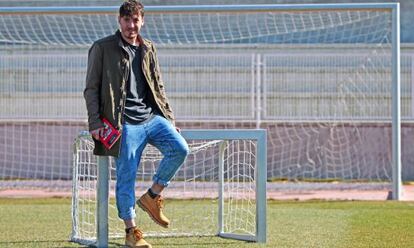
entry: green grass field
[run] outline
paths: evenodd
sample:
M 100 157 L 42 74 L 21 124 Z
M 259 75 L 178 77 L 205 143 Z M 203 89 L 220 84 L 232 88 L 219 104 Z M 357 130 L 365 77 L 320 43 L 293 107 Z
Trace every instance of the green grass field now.
M 266 245 L 237 241 L 215 237 L 191 238 L 150 238 L 146 239 L 155 247 L 235 247 L 239 248 L 250 247 L 370 247 L 414 247 L 414 202 L 394 202 L 324 201 L 289 202 L 279 201 L 269 201 L 267 221 L 268 225 L 268 241 Z M 50 199 L 0 199 L 0 247 L 83 247 L 68 241 L 71 230 L 71 218 L 70 199 L 48 198 Z M 110 247 L 122 247 L 123 240 L 110 240 Z

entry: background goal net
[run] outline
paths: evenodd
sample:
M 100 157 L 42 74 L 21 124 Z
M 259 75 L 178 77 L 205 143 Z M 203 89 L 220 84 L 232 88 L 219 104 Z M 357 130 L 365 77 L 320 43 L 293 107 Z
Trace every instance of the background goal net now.
M 180 127 L 185 129 L 204 128 L 214 129 L 261 128 L 268 130 L 268 179 L 277 182 L 291 182 L 286 189 L 311 188 L 314 182 L 339 182 L 347 187 L 364 182 L 365 186 L 391 190 L 391 182 L 399 183 L 400 174 L 404 180 L 414 180 L 413 158 L 414 146 L 409 145 L 414 138 L 414 125 L 407 121 L 402 127 L 403 136 L 399 136 L 399 101 L 401 101 L 401 115 L 407 120 L 413 120 L 413 89 L 411 82 L 414 72 L 410 55 L 402 59 L 401 95 L 399 89 L 398 4 L 312 4 L 308 5 L 167 6 L 147 7 L 143 36 L 153 40 L 157 47 L 167 92 Z M 44 7 L 40 8 L 0 8 L 0 114 L 0 187 L 37 187 L 70 190 L 72 150 L 72 142 L 80 130 L 86 130 L 86 110 L 82 95 L 86 72 L 87 50 L 93 41 L 115 32 L 117 28 L 116 15 L 117 7 Z M 404 145 L 399 155 L 399 138 Z M 326 184 L 325 188 L 332 188 L 339 184 Z M 403 173 L 392 170 L 401 166 Z

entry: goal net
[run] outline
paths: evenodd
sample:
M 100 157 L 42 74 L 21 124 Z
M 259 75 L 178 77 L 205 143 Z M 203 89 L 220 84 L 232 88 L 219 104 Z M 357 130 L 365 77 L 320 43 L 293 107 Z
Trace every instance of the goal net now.
M 194 130 L 184 131 L 183 135 L 188 141 L 191 152 L 186 161 L 174 177 L 173 181 L 162 196 L 167 199 L 165 213 L 171 219 L 171 226 L 167 229 L 159 227 L 142 211 L 137 207 L 137 225 L 142 228 L 147 236 L 200 236 L 217 235 L 230 238 L 264 242 L 266 238 L 266 199 L 265 195 L 266 173 L 266 151 L 265 130 L 235 130 L 231 131 L 221 130 Z M 109 161 L 109 199 L 108 216 L 102 216 L 97 209 L 99 204 L 103 204 L 97 197 L 98 179 L 98 167 L 103 166 L 92 153 L 94 145 L 89 135 L 81 135 L 75 140 L 73 178 L 73 197 L 72 208 L 73 230 L 71 240 L 90 245 L 97 242 L 97 221 L 108 221 L 110 238 L 121 237 L 125 235 L 124 224 L 117 216 L 115 201 L 115 170 L 114 159 Z M 157 149 L 149 145 L 144 151 L 137 175 L 136 190 L 137 196 L 145 192 L 152 184 L 151 179 L 162 157 Z
M 413 108 L 411 79 L 413 73 L 411 57 L 406 57 L 401 75 L 401 97 L 399 93 L 398 24 L 398 4 L 352 4 L 288 5 L 191 6 L 147 6 L 143 36 L 152 40 L 156 45 L 168 96 L 180 127 L 188 129 L 201 128 L 262 128 L 268 130 L 268 178 L 276 182 L 289 181 L 289 189 L 313 187 L 308 182 L 340 182 L 351 188 L 359 181 L 390 191 L 392 182 L 398 183 L 401 172 L 392 170 L 402 164 L 398 161 L 401 154 L 404 180 L 414 180 L 414 172 L 410 167 L 414 146 L 405 145 L 399 155 L 399 144 L 409 144 L 414 139 L 413 124 L 403 125 L 403 137 L 399 136 L 399 100 L 403 117 L 412 118 Z M 98 7 L 66 8 L 46 8 L 0 9 L 0 116 L 0 187 L 52 187 L 66 190 L 72 177 L 71 162 L 71 145 L 78 132 L 86 129 L 86 111 L 82 92 L 85 86 L 87 51 L 93 41 L 114 33 L 117 28 L 116 13 L 118 7 Z M 324 185 L 330 189 L 339 184 Z

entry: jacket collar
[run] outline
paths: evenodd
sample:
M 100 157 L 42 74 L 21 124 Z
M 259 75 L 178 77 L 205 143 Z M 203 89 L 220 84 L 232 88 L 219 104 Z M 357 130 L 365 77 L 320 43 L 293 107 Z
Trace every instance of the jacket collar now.
M 126 48 L 126 46 L 124 42 L 123 41 L 120 30 L 118 29 L 115 34 L 116 38 L 117 36 L 118 41 L 118 45 L 125 50 Z M 146 51 L 149 49 L 149 43 L 148 41 L 144 39 L 139 35 L 140 42 L 143 46 L 143 50 Z

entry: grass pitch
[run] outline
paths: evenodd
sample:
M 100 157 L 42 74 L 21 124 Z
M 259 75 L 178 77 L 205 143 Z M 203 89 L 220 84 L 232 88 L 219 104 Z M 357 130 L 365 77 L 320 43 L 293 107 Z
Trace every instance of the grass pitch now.
M 395 202 L 391 201 L 383 202 L 359 201 L 310 201 L 302 202 L 268 201 L 268 208 L 267 225 L 268 231 L 267 245 L 263 245 L 214 237 L 170 238 L 150 238 L 146 239 L 155 247 L 232 247 L 236 248 L 253 247 L 338 247 L 414 247 L 414 202 Z M 70 199 L 48 198 L 50 199 L 0 199 L 0 247 L 84 247 L 68 241 L 71 230 L 71 218 Z M 110 240 L 110 247 L 122 247 L 123 239 L 118 240 Z

